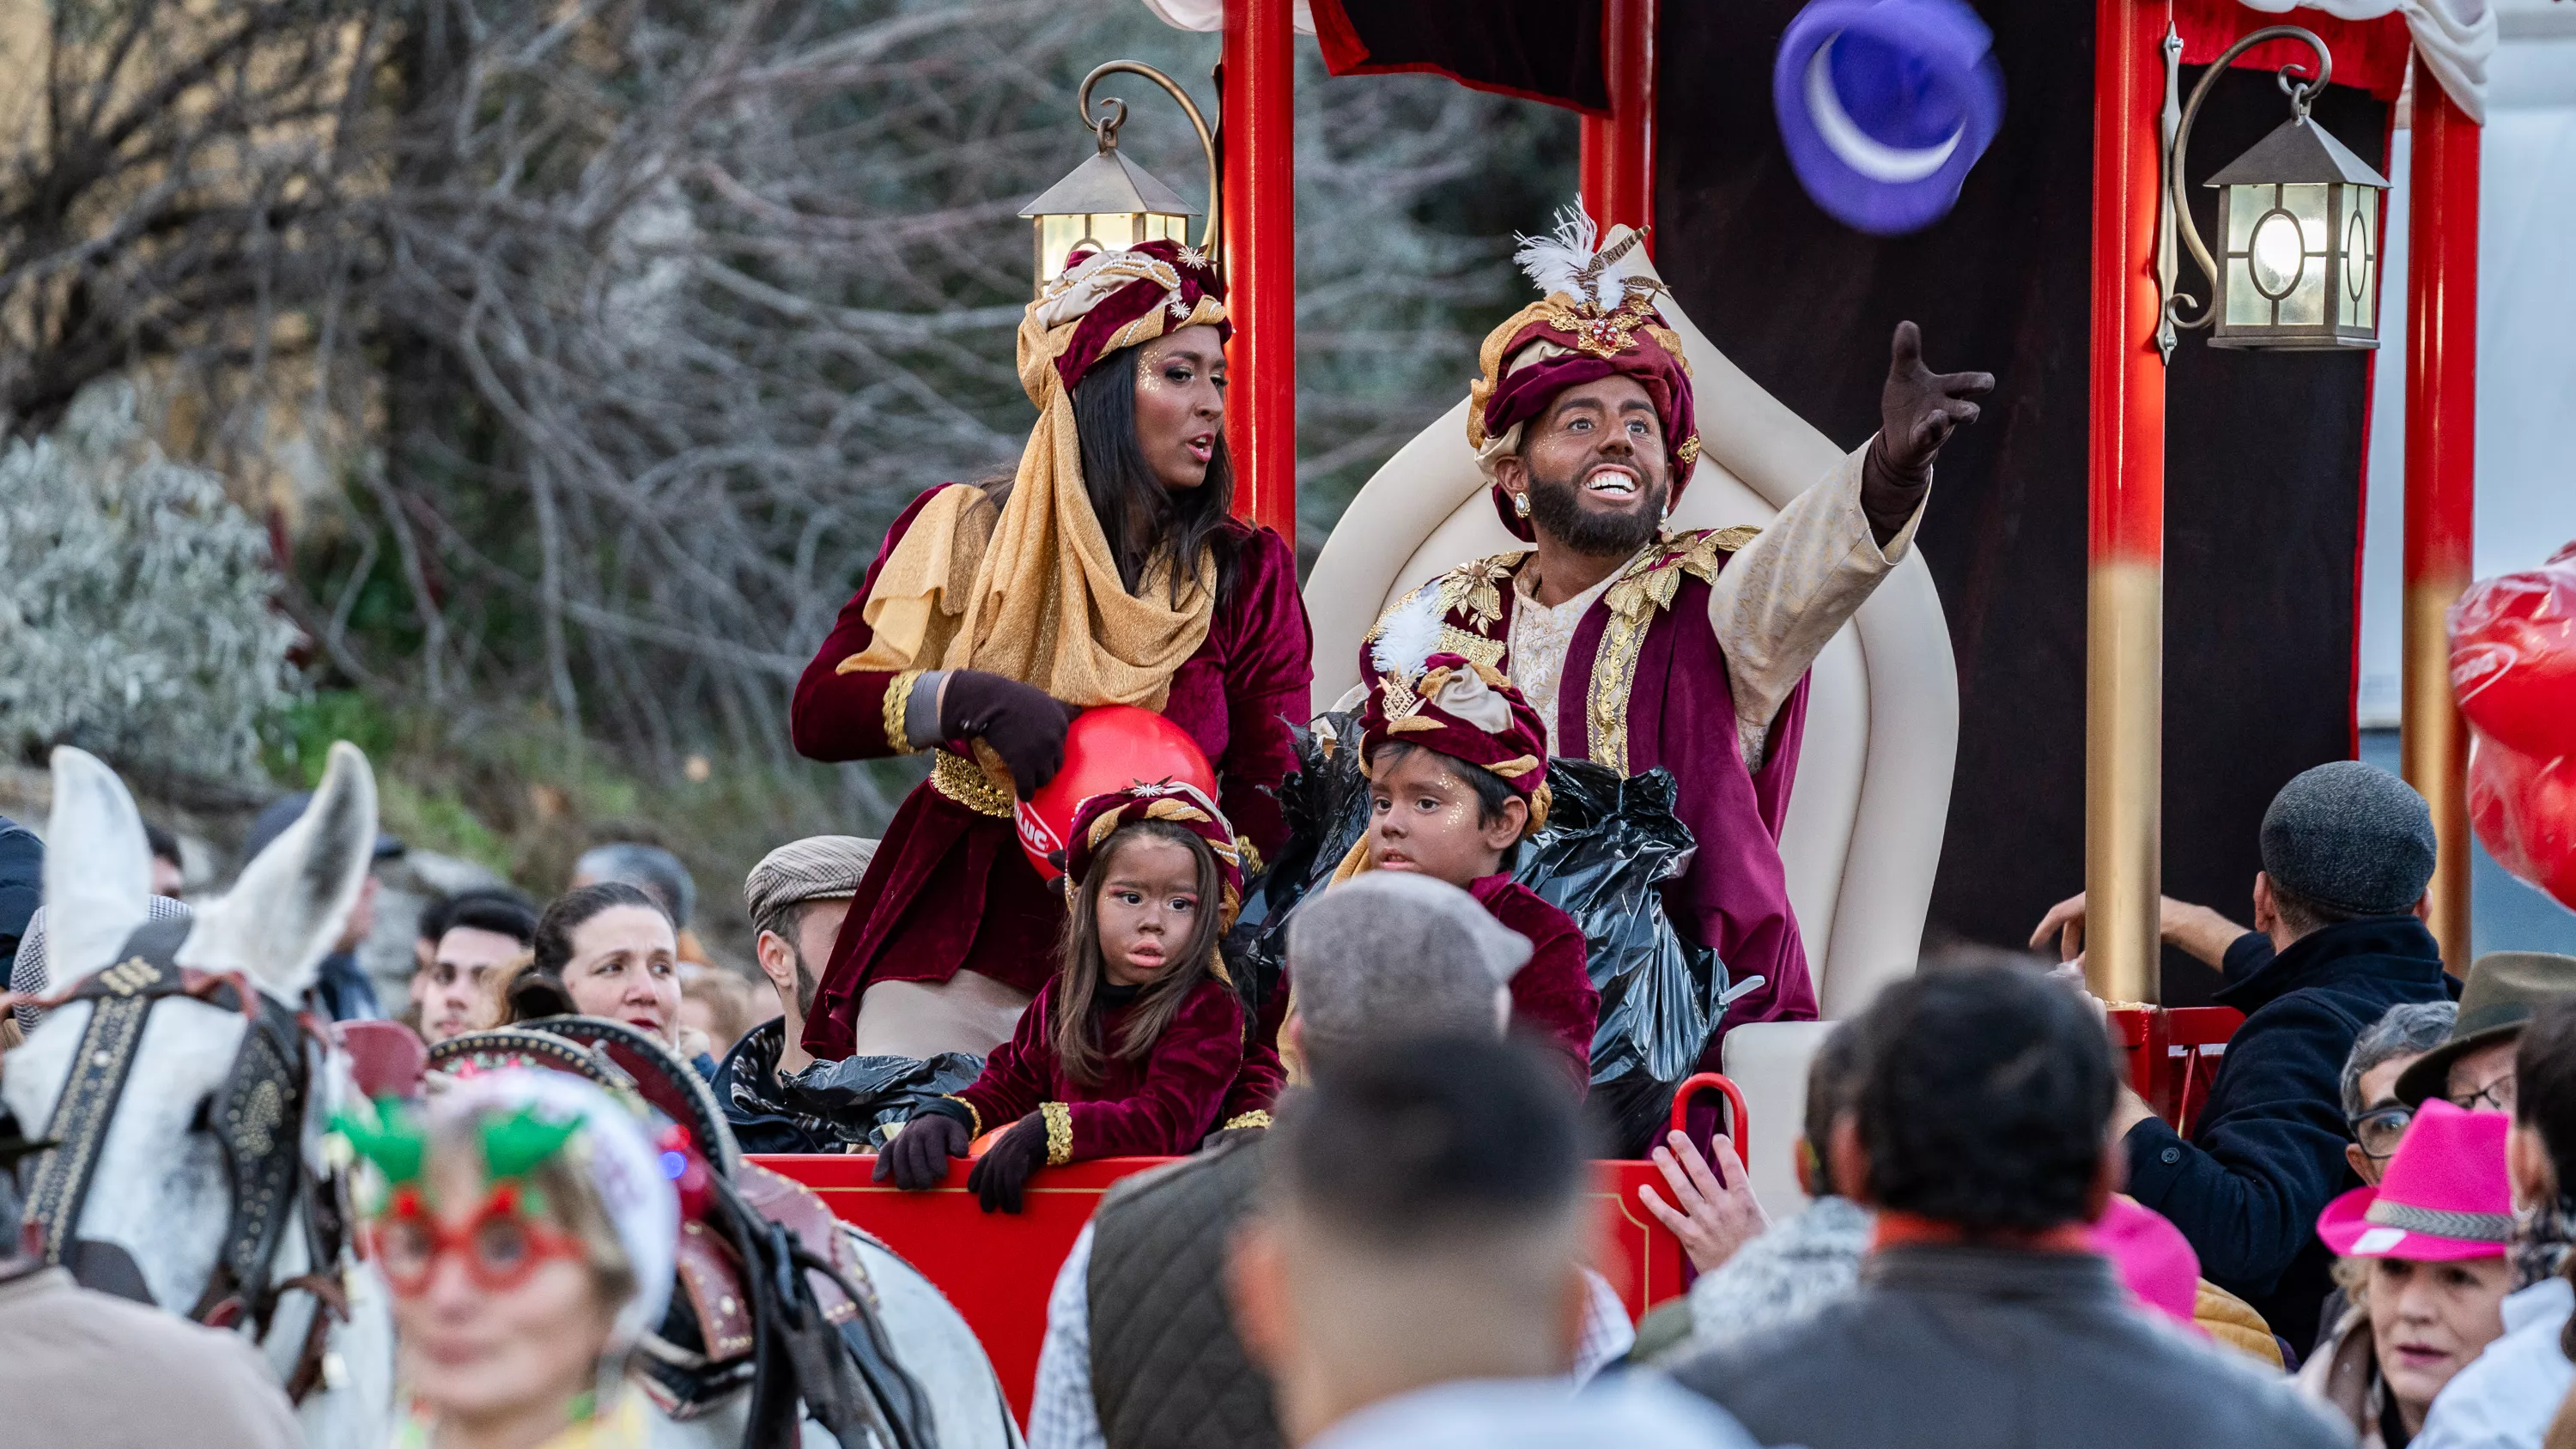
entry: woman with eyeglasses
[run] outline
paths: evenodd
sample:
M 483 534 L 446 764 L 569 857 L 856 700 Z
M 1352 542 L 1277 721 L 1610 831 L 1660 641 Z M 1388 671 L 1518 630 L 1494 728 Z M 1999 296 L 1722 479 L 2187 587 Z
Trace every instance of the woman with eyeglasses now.
M 2332 1337 L 2299 1371 L 2300 1386 L 2339 1410 L 2355 1429 L 2359 1449 L 2403 1449 L 2421 1429 L 2436 1394 L 2503 1332 L 2502 1301 L 2515 1282 L 2506 1247 L 2513 1228 L 2512 1195 L 2506 1172 L 2507 1118 L 2434 1101 L 2425 1103 L 2387 1163 L 2381 1182 L 2339 1196 L 2319 1218 L 2317 1234 L 2339 1257 L 2335 1276 L 2352 1298 Z
M 668 1304 L 679 1219 L 677 1196 L 638 1116 L 596 1086 L 567 1075 L 510 1068 L 465 1078 L 439 1096 L 427 1112 L 337 1123 L 359 1155 L 373 1165 L 366 1232 L 371 1257 L 392 1291 L 399 1380 L 410 1402 L 392 1444 L 398 1449 L 639 1449 L 647 1440 L 647 1414 L 625 1377 L 630 1351 Z

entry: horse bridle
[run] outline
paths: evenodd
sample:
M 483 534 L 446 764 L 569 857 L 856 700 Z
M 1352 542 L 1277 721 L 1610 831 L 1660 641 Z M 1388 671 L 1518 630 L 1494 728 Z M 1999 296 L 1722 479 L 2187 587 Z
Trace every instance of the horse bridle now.
M 149 923 L 133 934 L 116 963 L 83 979 L 45 1007 L 89 1000 L 94 1008 L 45 1134 L 55 1143 L 36 1162 L 21 1221 L 36 1230 L 44 1262 L 80 1268 L 101 1254 L 123 1261 L 122 1251 L 77 1239 L 76 1229 L 150 1013 L 159 1003 L 184 996 L 246 1017 L 246 1031 L 224 1083 L 210 1103 L 210 1127 L 225 1160 L 230 1198 L 228 1222 L 208 1285 L 188 1317 L 227 1329 L 247 1319 L 263 1341 L 284 1293 L 301 1289 L 319 1300 L 285 1388 L 297 1403 L 325 1379 L 328 1322 L 347 1317 L 347 1300 L 335 1267 L 346 1238 L 345 1184 L 337 1172 L 318 1178 L 302 1172 L 301 1141 L 322 1034 L 314 1020 L 277 1002 L 239 976 L 181 968 L 173 960 L 192 923 L 181 918 Z M 303 1205 L 310 1271 L 272 1283 L 273 1262 L 294 1207 Z

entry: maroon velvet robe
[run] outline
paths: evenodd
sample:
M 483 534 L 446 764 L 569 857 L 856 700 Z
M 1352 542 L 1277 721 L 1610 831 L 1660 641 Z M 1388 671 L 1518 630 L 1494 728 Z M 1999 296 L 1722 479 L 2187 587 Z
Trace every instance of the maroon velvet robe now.
M 1514 881 L 1509 874 L 1496 874 L 1473 881 L 1467 889 L 1500 923 L 1530 939 L 1534 954 L 1511 979 L 1511 1028 L 1548 1048 L 1569 1074 L 1579 1099 L 1588 1089 L 1590 1052 L 1599 1016 L 1599 995 L 1589 976 L 1586 938 L 1571 916 Z
M 1192 1153 L 1217 1125 L 1219 1107 L 1244 1058 L 1243 1013 L 1233 988 L 1220 980 L 1202 980 L 1184 1000 L 1178 1014 L 1141 1059 L 1131 1062 L 1115 1056 L 1129 1007 L 1093 1008 L 1104 1058 L 1100 1083 L 1076 1083 L 1059 1065 L 1052 1041 L 1054 980 L 1049 980 L 1023 1014 L 1013 1038 L 994 1051 L 976 1081 L 955 1096 L 976 1112 L 978 1133 L 1005 1127 L 1052 1101 L 1069 1104 L 1071 1161 L 1126 1155 L 1171 1156 Z
M 1678 780 L 1677 814 L 1692 831 L 1698 847 L 1684 875 L 1665 886 L 1665 906 L 1683 935 L 1715 949 L 1735 982 L 1759 974 L 1766 982 L 1727 1010 L 1725 1027 L 1763 1020 L 1813 1020 L 1818 1009 L 1778 847 L 1799 751 L 1810 681 L 1802 677 L 1772 722 L 1769 753 L 1759 771 L 1748 771 L 1740 751 L 1726 658 L 1708 618 L 1710 581 L 1733 554 L 1724 532 L 1676 532 L 1629 571 L 1673 590 L 1643 628 L 1620 707 L 1625 729 L 1625 768 L 1631 775 L 1662 765 Z M 1616 584 L 1587 610 L 1572 637 L 1559 689 L 1555 741 L 1561 755 L 1598 760 L 1603 750 L 1590 714 L 1596 674 L 1620 589 Z M 1454 601 L 1446 621 L 1486 642 L 1491 662 L 1509 673 L 1509 622 L 1518 597 L 1511 575 L 1525 556 L 1507 555 L 1456 571 L 1433 584 Z M 1719 1043 L 1712 1038 L 1703 1061 L 1712 1068 L 1719 1059 Z
M 848 1055 L 860 997 L 866 986 L 882 980 L 948 981 L 958 969 L 972 969 L 1033 994 L 1052 976 L 1063 915 L 1062 899 L 1027 863 L 1008 818 L 982 815 L 922 783 L 907 796 L 887 829 L 833 948 L 804 1036 L 806 1049 L 827 1060 Z M 1163 713 L 1192 735 L 1219 775 L 1221 805 L 1237 832 L 1266 854 L 1276 852 L 1287 833 L 1274 790 L 1297 763 L 1287 722 L 1307 714 L 1312 646 L 1290 546 L 1272 530 L 1237 524 L 1237 575 L 1217 607 L 1206 641 L 1176 672 Z M 893 754 L 881 714 L 891 671 L 836 672 L 841 661 L 862 652 L 874 638 L 862 610 L 880 569 L 935 488 L 915 500 L 893 524 L 878 557 L 797 685 L 790 710 L 794 744 L 808 758 L 835 762 Z

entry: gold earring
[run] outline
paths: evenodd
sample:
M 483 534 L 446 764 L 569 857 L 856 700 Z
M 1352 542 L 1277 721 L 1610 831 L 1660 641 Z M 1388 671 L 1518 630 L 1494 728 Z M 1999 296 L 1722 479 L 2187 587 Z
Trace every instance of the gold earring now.
M 1530 516 L 1530 505 L 1527 495 L 1524 491 L 1513 495 L 1515 509 L 1518 516 L 1525 519 Z

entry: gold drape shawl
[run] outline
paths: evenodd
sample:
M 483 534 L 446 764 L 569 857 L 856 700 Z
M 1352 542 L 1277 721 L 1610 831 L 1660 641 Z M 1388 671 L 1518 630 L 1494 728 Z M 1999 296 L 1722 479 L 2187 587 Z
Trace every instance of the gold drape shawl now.
M 998 511 L 980 488 L 949 487 L 926 503 L 881 569 L 862 611 L 875 636 L 867 650 L 840 663 L 840 671 L 976 668 L 1020 680 L 1074 706 L 1126 704 L 1160 711 L 1173 674 L 1205 642 L 1215 596 L 1213 560 L 1203 560 L 1198 577 L 1173 605 L 1168 559 L 1158 560 L 1131 596 L 1086 493 L 1072 402 L 1055 365 L 1091 308 L 1126 285 L 1160 285 L 1177 305 L 1180 280 L 1168 262 L 1134 253 L 1113 251 L 1066 275 L 1027 310 L 1018 333 L 1018 368 L 1024 388 L 1041 413 L 1024 450 L 1008 500 Z M 1204 296 L 1176 317 L 1174 305 L 1156 306 L 1117 332 L 1103 350 L 1132 346 L 1187 326 L 1224 321 L 1223 303 Z

